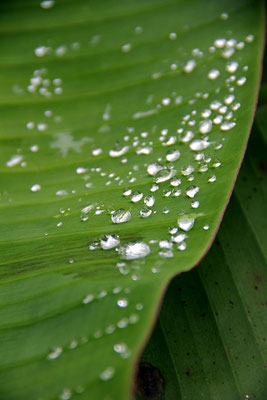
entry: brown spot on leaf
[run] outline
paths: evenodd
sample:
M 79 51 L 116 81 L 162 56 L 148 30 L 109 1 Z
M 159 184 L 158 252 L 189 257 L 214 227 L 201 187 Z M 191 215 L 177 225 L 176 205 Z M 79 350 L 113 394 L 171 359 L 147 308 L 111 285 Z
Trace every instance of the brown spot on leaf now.
M 137 376 L 136 374 L 135 389 L 136 393 L 143 398 L 149 400 L 164 400 L 164 380 L 158 368 L 148 363 L 143 362 L 139 364 L 138 369 Z

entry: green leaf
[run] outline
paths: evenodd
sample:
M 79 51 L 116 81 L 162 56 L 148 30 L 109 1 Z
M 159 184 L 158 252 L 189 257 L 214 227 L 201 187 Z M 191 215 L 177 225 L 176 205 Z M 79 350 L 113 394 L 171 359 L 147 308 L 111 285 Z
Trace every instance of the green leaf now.
M 0 119 L 1 196 L 0 201 L 1 226 L 0 357 L 0 394 L 5 400 L 92 399 L 126 399 L 130 390 L 130 382 L 137 354 L 153 322 L 160 297 L 172 276 L 192 268 L 206 252 L 216 232 L 231 191 L 243 155 L 252 121 L 258 88 L 264 24 L 263 2 L 235 0 L 192 2 L 154 0 L 144 1 L 74 1 L 60 0 L 44 2 L 15 0 L 1 2 Z M 118 249 L 103 250 L 98 242 L 104 235 L 117 235 L 101 242 L 103 247 L 115 244 Z M 172 243 L 169 228 L 176 228 L 180 219 L 179 235 Z M 162 165 L 157 177 L 150 174 L 154 161 Z M 125 223 L 120 223 L 130 212 L 131 220 Z M 130 189 L 134 197 L 122 195 Z M 209 132 L 212 123 L 203 121 L 212 120 L 218 115 Z M 188 237 L 180 244 L 181 234 Z M 201 151 L 194 151 L 199 146 L 206 147 Z
M 139 393 L 148 393 L 155 387 L 158 379 L 154 372 L 159 370 L 164 387 L 165 399 L 198 399 L 202 398 L 215 400 L 264 399 L 266 391 L 266 375 L 265 371 L 267 352 L 265 341 L 266 337 L 266 315 L 265 310 L 266 274 L 267 223 L 263 217 L 266 213 L 266 143 L 254 128 L 249 148 L 228 208 L 216 239 L 208 255 L 194 271 L 175 278 L 171 283 L 163 303 L 159 319 L 150 341 L 146 348 L 142 357 L 143 372 L 140 376 Z M 140 396 L 145 399 L 150 397 Z

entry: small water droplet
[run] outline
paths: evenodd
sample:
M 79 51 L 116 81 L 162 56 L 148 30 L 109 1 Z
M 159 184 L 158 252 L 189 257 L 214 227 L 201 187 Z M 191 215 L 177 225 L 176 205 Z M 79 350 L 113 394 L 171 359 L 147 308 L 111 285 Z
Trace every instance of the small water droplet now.
M 191 60 L 189 60 L 185 65 L 183 69 L 185 73 L 190 73 L 195 69 L 196 65 L 196 61 L 193 59 Z
M 187 196 L 191 198 L 194 198 L 195 196 L 199 191 L 199 187 L 194 186 L 190 186 L 186 191 Z
M 35 184 L 31 187 L 31 191 L 34 192 L 36 192 L 41 190 L 41 186 L 39 184 Z
M 115 373 L 115 369 L 113 367 L 109 367 L 107 368 L 102 372 L 101 373 L 99 376 L 102 381 L 107 381 L 111 379 L 114 375 Z
M 220 74 L 219 70 L 215 69 L 211 69 L 213 70 L 210 70 L 208 74 L 208 78 L 211 80 L 214 80 L 218 78 Z
M 210 226 L 209 228 L 209 225 L 204 225 L 203 228 L 205 230 L 209 230 Z
M 170 162 L 173 162 L 179 159 L 180 158 L 180 154 L 179 150 L 171 149 L 173 150 L 169 150 L 166 155 L 166 160 Z
M 143 193 L 136 191 L 131 195 L 131 201 L 135 203 L 139 202 L 143 197 Z
M 128 302 L 127 299 L 120 299 L 117 301 L 117 305 L 122 308 L 124 308 L 128 306 Z
M 231 74 L 236 72 L 238 68 L 239 65 L 237 61 L 232 61 L 228 63 L 227 63 L 226 67 L 226 71 L 229 73 L 231 73 Z
M 231 122 L 225 121 L 225 122 L 221 124 L 220 129 L 223 131 L 227 131 L 235 127 L 236 123 L 235 122 Z

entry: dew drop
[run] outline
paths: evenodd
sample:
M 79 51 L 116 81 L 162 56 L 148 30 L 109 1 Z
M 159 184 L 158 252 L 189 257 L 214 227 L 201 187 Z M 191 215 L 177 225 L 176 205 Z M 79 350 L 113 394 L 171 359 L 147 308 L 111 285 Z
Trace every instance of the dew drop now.
M 129 148 L 129 146 L 124 146 L 119 150 L 110 150 L 109 153 L 110 157 L 115 158 L 116 158 L 120 157 L 128 152 Z
M 180 243 L 177 247 L 178 250 L 182 251 L 186 250 L 187 247 L 185 242 L 181 242 L 183 243 Z
M 131 196 L 131 201 L 135 203 L 139 202 L 143 197 L 143 193 L 141 193 L 137 191 L 135 191 Z
M 231 73 L 231 74 L 236 72 L 238 68 L 239 65 L 237 61 L 232 61 L 228 63 L 227 63 L 226 67 L 226 71 L 229 73 Z
M 213 70 L 210 70 L 208 74 L 208 78 L 211 80 L 214 80 L 218 78 L 220 74 L 219 70 L 215 69 L 211 69 Z
M 152 196 L 149 195 L 144 198 L 144 203 L 145 203 L 147 207 L 153 207 L 153 206 L 155 203 L 155 198 L 156 197 Z
M 109 367 L 107 368 L 102 372 L 101 373 L 99 376 L 99 378 L 103 381 L 107 381 L 111 379 L 114 375 L 115 373 L 115 369 L 113 367 Z
M 162 183 L 167 181 L 173 177 L 176 173 L 176 171 L 174 170 L 167 170 L 165 169 L 158 172 L 155 177 L 155 182 L 158 183 Z
M 119 245 L 120 244 L 120 240 L 119 240 L 118 236 L 112 235 L 106 235 L 101 239 L 100 240 L 100 246 L 101 246 L 103 250 L 108 250 L 113 248 Z
M 216 181 L 216 177 L 217 176 L 213 175 L 207 180 L 211 183 L 212 183 Z
M 34 192 L 36 192 L 41 190 L 41 186 L 39 184 L 35 184 L 31 187 L 31 191 Z
M 199 187 L 194 186 L 190 186 L 186 191 L 186 195 L 191 198 L 194 198 L 195 196 L 199 191 Z
M 190 73 L 195 69 L 196 65 L 196 61 L 192 59 L 193 60 L 189 60 L 185 65 L 183 69 L 185 73 Z
M 187 176 L 193 173 L 194 171 L 194 167 L 189 165 L 189 166 L 182 168 L 181 173 L 183 174 L 181 175 Z
M 111 219 L 114 224 L 115 222 L 115 224 L 128 222 L 131 218 L 131 214 L 129 210 L 125 211 L 127 210 L 122 209 L 118 209 L 111 215 Z
M 48 354 L 47 358 L 51 360 L 53 360 L 57 358 L 61 355 L 62 351 L 62 347 L 57 347 L 53 349 L 53 351 Z
M 146 243 L 139 241 L 135 242 L 131 242 L 127 244 L 120 247 L 119 250 L 119 254 L 121 255 L 121 259 L 128 260 L 132 260 L 142 258 L 148 256 L 151 252 L 150 248 Z
M 152 214 L 152 210 L 151 209 L 147 207 L 143 207 L 140 211 L 140 215 L 142 218 L 146 218 L 150 216 Z
M 200 133 L 205 134 L 210 132 L 212 128 L 212 121 L 210 119 L 206 119 L 206 120 L 200 122 L 199 127 L 199 129 Z
M 220 129 L 223 131 L 227 131 L 235 127 L 236 123 L 234 122 L 225 121 L 225 122 L 221 124 Z
M 149 164 L 147 168 L 147 171 L 149 175 L 153 176 L 155 175 L 164 168 L 163 166 L 157 163 L 151 163 L 153 164 Z
M 46 9 L 52 8 L 54 6 L 55 2 L 54 0 L 44 0 L 46 1 L 42 1 L 40 4 L 41 8 Z
M 197 140 L 192 141 L 189 146 L 191 150 L 195 151 L 199 151 L 205 149 L 210 146 L 210 143 L 207 141 L 199 139 L 195 139 Z
M 127 299 L 119 299 L 117 302 L 118 307 L 122 308 L 126 308 L 128 306 L 128 302 Z
M 179 150 L 171 149 L 173 150 L 169 150 L 166 155 L 166 160 L 170 162 L 173 162 L 179 159 L 180 158 L 180 154 Z
M 191 230 L 193 228 L 195 221 L 195 219 L 193 217 L 184 215 L 182 215 L 178 217 L 177 223 L 179 227 L 183 230 L 187 232 Z
M 191 203 L 191 207 L 195 209 L 197 209 L 198 208 L 200 204 L 199 201 L 195 201 Z
M 210 226 L 209 228 L 209 225 L 204 225 L 203 228 L 205 230 L 209 230 Z

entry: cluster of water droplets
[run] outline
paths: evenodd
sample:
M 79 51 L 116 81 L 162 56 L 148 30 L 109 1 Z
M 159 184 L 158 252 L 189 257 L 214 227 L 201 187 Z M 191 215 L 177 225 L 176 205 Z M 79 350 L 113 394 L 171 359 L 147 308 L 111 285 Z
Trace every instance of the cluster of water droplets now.
M 40 97 L 42 101 L 52 100 L 51 107 L 44 107 L 42 117 L 25 121 L 27 133 L 34 138 L 28 149 L 32 162 L 38 164 L 38 154 L 43 148 L 38 139 L 52 131 L 49 149 L 64 160 L 74 153 L 82 153 L 84 161 L 73 168 L 73 175 L 86 192 L 77 193 L 77 188 L 64 187 L 64 180 L 55 188 L 53 195 L 57 200 L 78 199 L 70 206 L 59 207 L 51 233 L 63 231 L 73 210 L 76 217 L 89 232 L 98 217 L 105 228 L 102 233 L 88 240 L 88 257 L 94 257 L 97 252 L 109 257 L 119 274 L 130 277 L 131 283 L 140 281 L 147 257 L 156 256 L 150 271 L 154 274 L 159 273 L 166 260 L 187 251 L 190 247 L 191 234 L 195 229 L 209 230 L 209 217 L 202 210 L 203 200 L 211 193 L 218 180 L 216 171 L 221 168 L 220 151 L 228 140 L 229 135 L 234 135 L 237 122 L 236 116 L 240 109 L 239 92 L 246 83 L 248 66 L 241 64 L 239 54 L 255 38 L 249 34 L 242 40 L 238 40 L 226 33 L 225 37 L 215 37 L 207 49 L 194 48 L 184 61 L 171 60 L 166 71 L 154 71 L 151 78 L 155 85 L 166 75 L 184 74 L 185 81 L 195 74 L 209 55 L 218 56 L 223 63 L 206 62 L 210 67 L 204 71 L 209 90 L 196 92 L 189 97 L 177 87 L 170 91 L 166 90 L 159 99 L 152 93 L 135 109 L 131 110 L 131 117 L 116 138 L 111 133 L 114 108 L 112 101 L 108 100 L 102 111 L 96 136 L 85 135 L 76 137 L 72 132 L 60 129 L 63 117 L 53 109 L 53 101 L 65 93 L 65 81 L 46 67 L 36 68 L 28 78 L 24 90 L 30 95 Z M 109 296 L 117 295 L 113 302 L 117 310 L 132 310 L 126 315 L 114 322 L 101 327 L 84 337 L 72 338 L 69 343 L 55 346 L 46 357 L 51 361 L 58 359 L 62 353 L 84 346 L 92 339 L 99 339 L 138 322 L 142 304 L 131 305 L 128 296 L 130 288 L 115 287 L 109 292 L 102 290 L 97 293 L 87 293 L 81 300 L 82 306 L 86 307 Z M 54 57 L 62 59 L 69 53 L 80 51 L 80 42 L 73 42 L 53 47 L 46 43 L 40 44 L 33 49 L 34 57 L 39 61 Z M 6 168 L 28 167 L 27 155 L 20 147 L 15 154 L 10 154 L 6 162 Z M 149 125 L 146 121 L 167 111 L 180 109 L 175 119 L 175 125 L 159 122 Z M 126 360 L 131 356 L 131 350 L 124 340 L 113 344 L 114 355 Z M 29 184 L 26 190 L 38 200 L 46 188 L 40 177 Z M 102 381 L 109 381 L 116 372 L 114 366 L 107 366 L 98 375 Z M 122 57 L 130 57 L 135 47 L 129 42 L 118 45 Z M 75 391 L 80 393 L 84 390 L 80 387 L 74 390 L 65 388 L 59 396 L 60 400 L 69 400 Z M 56 6 L 56 1 L 41 1 L 40 6 L 46 14 Z M 101 36 L 97 32 L 89 41 L 89 46 L 96 47 L 101 41 Z M 170 31 L 168 38 L 174 45 L 179 39 L 179 34 Z M 154 221 L 156 226 L 162 222 L 165 230 L 163 234 L 153 230 Z M 132 225 L 138 236 L 130 239 L 127 229 Z M 144 27 L 136 26 L 135 35 L 142 35 Z M 75 256 L 68 261 L 75 268 Z M 221 20 L 227 20 L 227 13 L 222 13 Z M 45 231 L 44 236 L 50 235 L 50 231 Z M 108 132 L 109 137 L 101 139 Z M 98 198 L 95 194 L 100 187 Z

